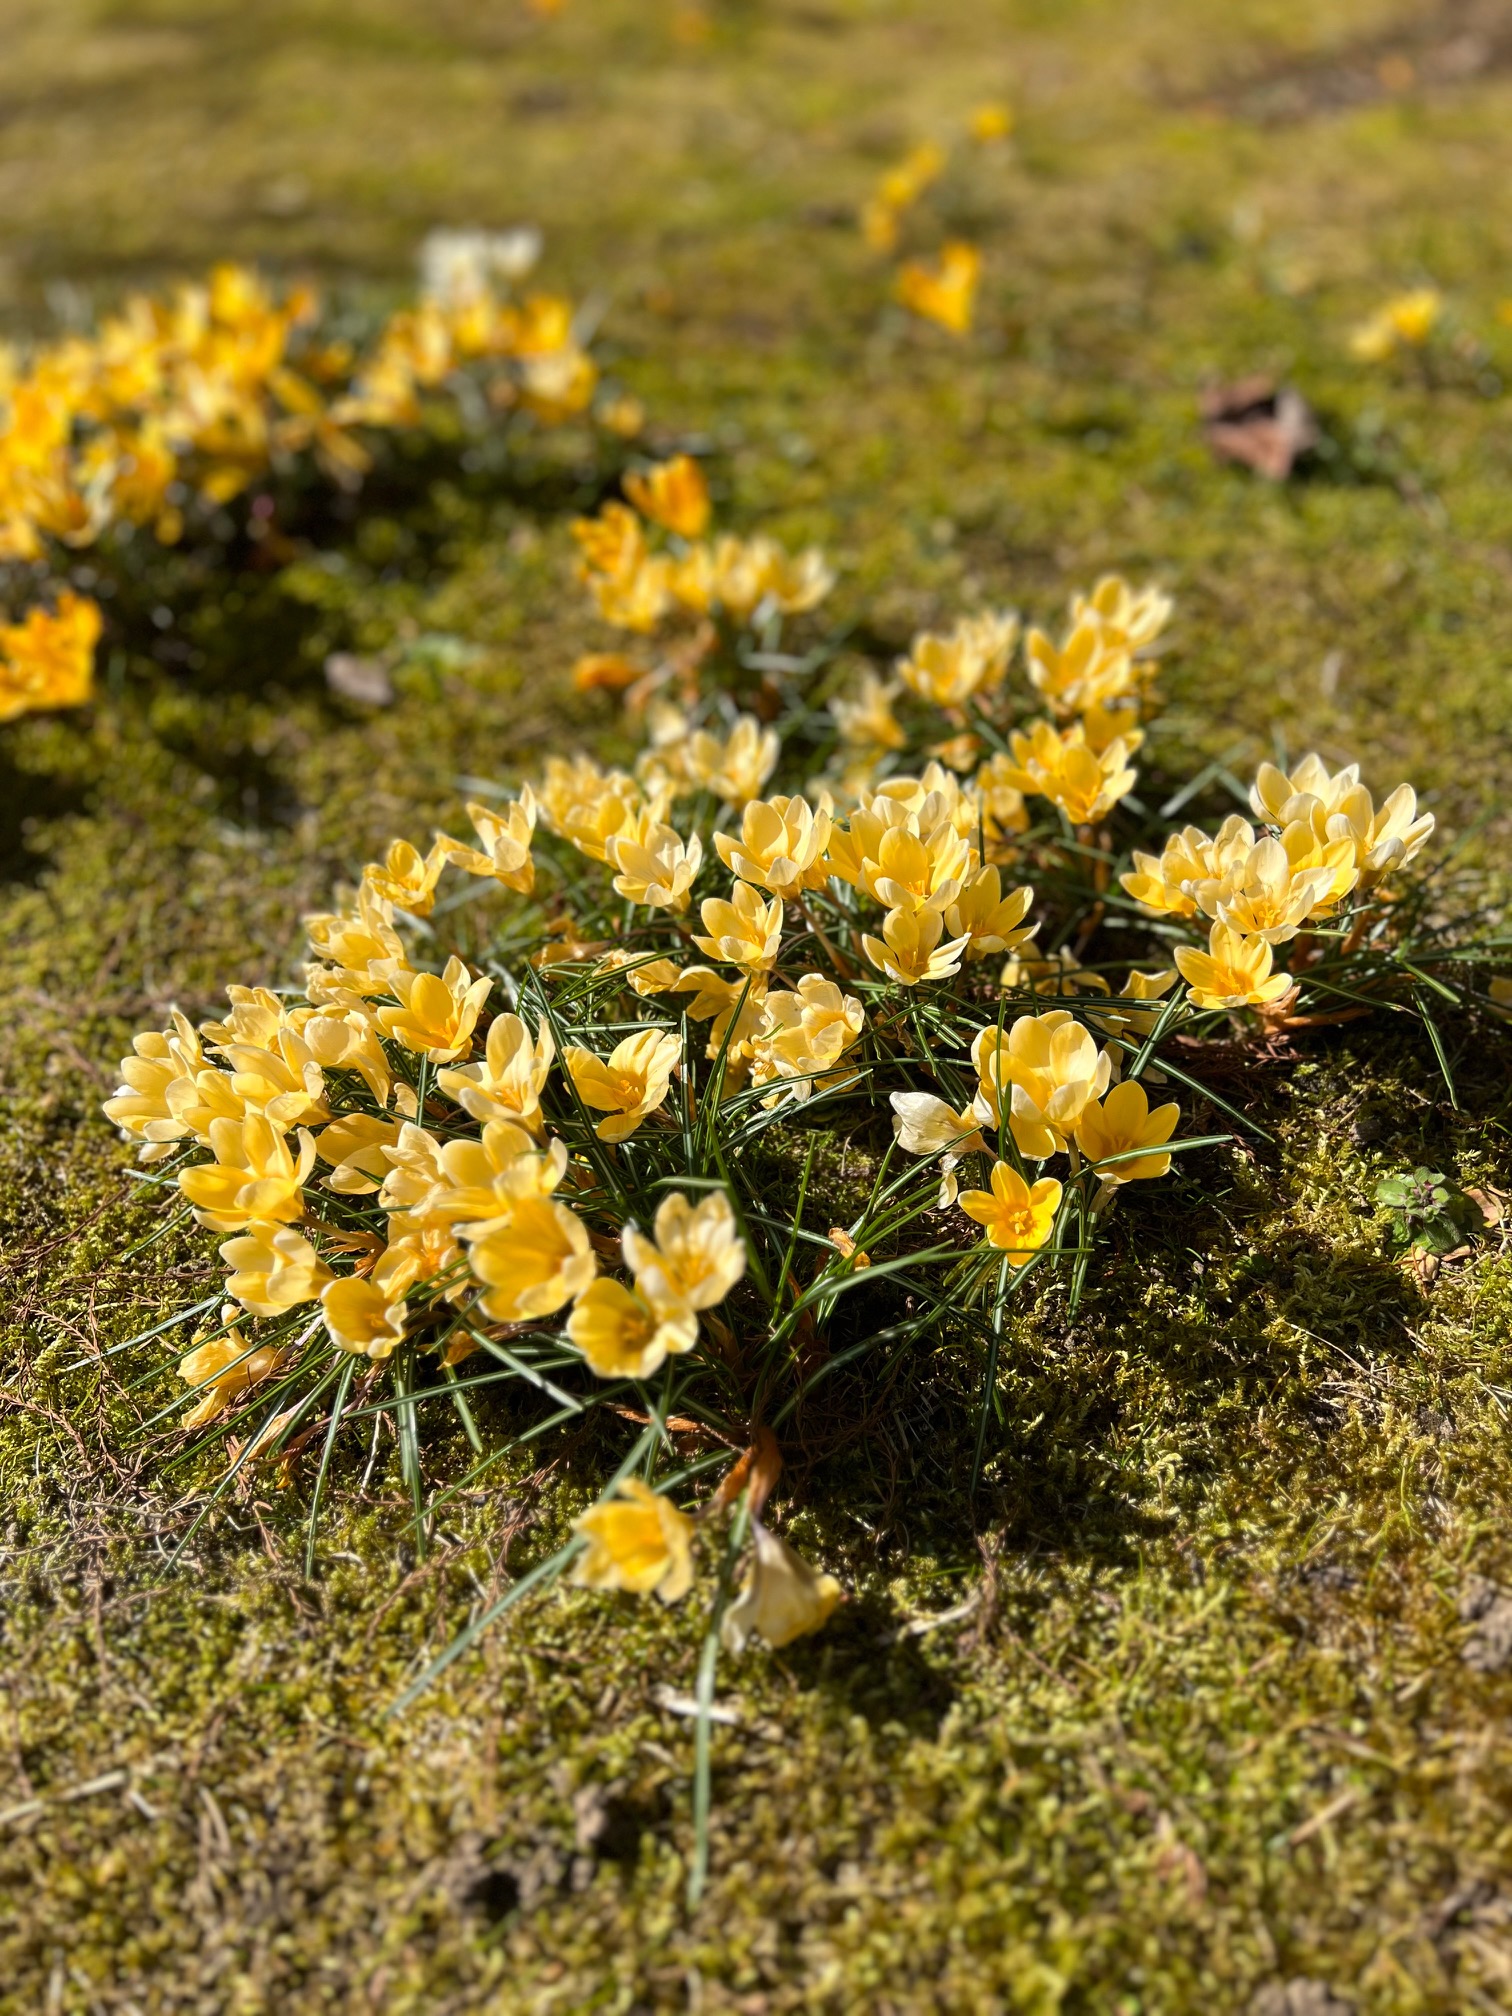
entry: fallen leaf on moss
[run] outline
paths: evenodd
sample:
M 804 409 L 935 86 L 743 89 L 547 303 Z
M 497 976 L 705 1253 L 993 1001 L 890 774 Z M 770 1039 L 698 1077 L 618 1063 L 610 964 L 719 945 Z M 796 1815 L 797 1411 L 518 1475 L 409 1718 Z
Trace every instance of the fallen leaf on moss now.
M 395 694 L 389 673 L 380 661 L 345 652 L 334 652 L 326 658 L 324 666 L 325 679 L 330 690 L 342 697 L 364 705 L 382 707 L 392 704 Z
M 1287 479 L 1299 458 L 1316 445 L 1320 434 L 1311 408 L 1295 388 L 1277 385 L 1265 375 L 1252 375 L 1231 385 L 1212 387 L 1203 394 L 1201 404 L 1204 436 L 1218 459 L 1245 465 L 1273 482 Z

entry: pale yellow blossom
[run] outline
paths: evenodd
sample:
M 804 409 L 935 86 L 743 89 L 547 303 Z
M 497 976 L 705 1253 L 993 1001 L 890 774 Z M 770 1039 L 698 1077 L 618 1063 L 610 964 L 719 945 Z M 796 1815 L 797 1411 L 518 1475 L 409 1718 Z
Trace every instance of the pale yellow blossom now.
M 513 1011 L 497 1015 L 488 1030 L 484 1056 L 479 1062 L 438 1072 L 437 1088 L 479 1121 L 513 1120 L 538 1133 L 543 1125 L 539 1100 L 555 1056 L 555 1043 L 549 1028 L 543 1023 L 535 1036 Z
M 607 1277 L 598 1277 L 578 1299 L 565 1327 L 569 1338 L 599 1377 L 647 1379 L 659 1369 L 669 1355 L 686 1354 L 697 1342 L 697 1317 L 690 1311 L 674 1307 L 659 1313 L 635 1290 Z
M 573 1581 L 580 1586 L 655 1595 L 668 1604 L 685 1597 L 693 1581 L 691 1545 L 694 1531 L 693 1521 L 639 1479 L 625 1478 L 617 1488 L 618 1496 L 592 1507 L 574 1522 L 575 1530 L 590 1543 L 573 1572 Z
M 625 1226 L 621 1239 L 626 1264 L 635 1278 L 637 1292 L 660 1315 L 702 1311 L 721 1303 L 746 1273 L 746 1249 L 727 1197 L 721 1190 L 708 1191 L 694 1207 L 681 1191 L 668 1191 L 657 1209 L 649 1238 L 632 1223 Z
M 448 1064 L 466 1054 L 484 1001 L 494 984 L 489 977 L 473 978 L 461 959 L 452 956 L 440 977 L 429 973 L 400 972 L 393 975 L 393 989 L 399 1005 L 379 1007 L 376 1017 L 383 1031 L 411 1051 L 424 1055 L 432 1064 Z
M 754 1633 L 775 1649 L 822 1628 L 843 1597 L 841 1586 L 832 1576 L 817 1571 L 758 1520 L 752 1520 L 753 1553 L 749 1575 L 738 1597 L 725 1613 L 720 1632 L 726 1648 L 739 1654 Z
M 881 939 L 863 932 L 862 947 L 868 960 L 891 979 L 906 987 L 941 979 L 957 971 L 970 939 L 964 933 L 943 942 L 946 921 L 939 910 L 932 908 L 890 910 L 883 922 Z
M 564 1064 L 581 1101 L 607 1114 L 595 1129 L 600 1138 L 612 1142 L 624 1141 L 666 1101 L 671 1075 L 680 1058 L 679 1038 L 671 1032 L 647 1027 L 624 1038 L 605 1061 L 581 1046 L 571 1046 L 564 1054 Z

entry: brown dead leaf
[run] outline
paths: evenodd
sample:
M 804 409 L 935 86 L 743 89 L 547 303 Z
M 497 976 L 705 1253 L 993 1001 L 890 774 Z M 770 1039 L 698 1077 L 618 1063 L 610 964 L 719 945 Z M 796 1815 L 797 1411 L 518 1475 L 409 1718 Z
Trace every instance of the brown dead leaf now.
M 1503 1222 L 1504 1214 L 1502 1202 L 1494 1193 L 1483 1187 L 1468 1188 L 1464 1193 L 1477 1207 L 1487 1228 L 1494 1228 Z
M 758 1518 L 781 1472 L 782 1460 L 776 1439 L 771 1430 L 763 1426 L 753 1428 L 751 1444 L 732 1466 L 711 1499 L 709 1510 L 720 1509 L 732 1504 L 746 1486 L 750 1487 L 749 1504 L 752 1517 Z
M 1414 1275 L 1425 1292 L 1430 1289 L 1440 1270 L 1441 1262 L 1439 1256 L 1422 1247 L 1414 1246 L 1409 1256 L 1409 1264 Z
M 1272 379 L 1257 373 L 1231 385 L 1211 387 L 1202 394 L 1201 406 L 1204 436 L 1218 459 L 1245 465 L 1271 481 L 1283 481 L 1290 475 L 1299 457 L 1317 444 L 1319 432 L 1315 418 L 1304 397 L 1291 386 L 1277 386 Z

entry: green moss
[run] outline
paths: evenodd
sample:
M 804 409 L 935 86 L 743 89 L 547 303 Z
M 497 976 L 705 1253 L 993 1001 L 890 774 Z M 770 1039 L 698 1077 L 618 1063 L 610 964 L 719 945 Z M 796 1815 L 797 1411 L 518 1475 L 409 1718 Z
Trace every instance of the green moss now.
M 176 1337 L 124 1357 L 101 1353 L 211 1283 L 209 1241 L 182 1230 L 128 1258 L 156 1221 L 95 1110 L 130 1034 L 174 1001 L 204 1013 L 227 980 L 288 977 L 298 918 L 390 836 L 454 818 L 459 775 L 503 771 L 611 722 L 563 677 L 597 635 L 573 583 L 565 521 L 609 480 L 588 444 L 567 438 L 503 475 L 438 452 L 384 470 L 354 522 L 309 511 L 306 549 L 281 570 L 234 575 L 195 556 L 131 556 L 102 703 L 88 716 L 7 727 L 0 759 L 4 1384 L 0 1391 L 4 1713 L 0 1723 L 0 2007 L 67 2010 L 1222 2010 L 1300 1974 L 1392 2016 L 1504 2007 L 1509 1678 L 1463 1659 L 1469 1574 L 1510 1582 L 1512 1264 L 1493 1234 L 1425 1291 L 1383 1249 L 1375 1182 L 1419 1163 L 1498 1188 L 1508 1179 L 1506 1049 L 1452 1030 L 1461 1107 L 1448 1106 L 1429 1050 L 1386 1023 L 1315 1039 L 1256 1092 L 1277 1148 L 1212 1150 L 1118 1212 L 1109 1263 L 1073 1319 L 1054 1292 L 1011 1335 L 984 1488 L 966 1494 L 981 1365 L 945 1351 L 793 1434 L 783 1517 L 856 1593 L 822 1638 L 722 1671 L 712 1887 L 694 1915 L 681 1901 L 690 1834 L 692 1619 L 573 1592 L 531 1600 L 402 1718 L 384 1711 L 480 1601 L 548 1550 L 597 1474 L 594 1450 L 561 1438 L 449 1508 L 434 1552 L 417 1561 L 387 1444 L 337 1476 L 314 1584 L 301 1576 L 307 1477 L 229 1501 L 187 1539 L 210 1468 L 165 1471 L 174 1441 L 136 1432 L 172 1392 Z M 1424 789 L 1493 903 L 1506 869 L 1505 402 L 1476 381 L 1512 364 L 1499 201 L 1512 160 L 1512 87 L 1496 68 L 1390 101 L 1369 81 L 1395 50 L 1433 79 L 1438 16 L 1405 27 L 1377 0 L 1204 7 L 721 4 L 699 49 L 634 0 L 574 0 L 553 24 L 460 4 L 236 7 L 78 3 L 35 11 L 8 71 L 6 311 L 36 323 L 48 283 L 157 278 L 230 251 L 317 270 L 369 307 L 397 283 L 426 224 L 537 216 L 555 248 L 547 277 L 612 296 L 604 337 L 668 443 L 703 436 L 725 518 L 824 542 L 846 567 L 836 607 L 874 658 L 957 606 L 1013 600 L 1043 618 L 1099 567 L 1159 571 L 1180 597 L 1160 770 L 1313 745 Z M 963 346 L 903 325 L 840 207 L 900 148 L 1001 87 L 1021 104 L 1016 150 L 956 168 L 940 200 L 987 248 L 982 335 Z M 1312 478 L 1277 490 L 1211 463 L 1194 427 L 1199 384 L 1259 367 L 1285 372 L 1316 402 L 1336 452 Z M 1343 346 L 1350 321 L 1423 271 L 1445 285 L 1487 360 L 1365 372 Z M 390 654 L 399 698 L 370 714 L 328 695 L 319 668 L 334 649 Z

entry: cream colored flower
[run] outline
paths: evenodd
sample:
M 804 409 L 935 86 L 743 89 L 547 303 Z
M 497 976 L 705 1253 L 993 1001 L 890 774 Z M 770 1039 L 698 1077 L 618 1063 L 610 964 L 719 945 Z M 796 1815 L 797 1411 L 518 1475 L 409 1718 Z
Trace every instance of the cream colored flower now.
M 440 1145 L 435 1158 L 440 1180 L 421 1206 L 423 1214 L 455 1224 L 464 1237 L 479 1238 L 509 1217 L 521 1199 L 548 1197 L 560 1184 L 567 1170 L 566 1144 L 553 1140 L 544 1150 L 524 1128 L 508 1120 L 486 1122 L 478 1139 L 457 1138 Z
M 1351 884 L 1355 874 L 1349 842 L 1333 849 L 1335 860 L 1310 868 L 1295 868 L 1283 841 L 1266 835 L 1218 878 L 1198 882 L 1192 890 L 1201 911 L 1243 935 L 1265 938 L 1272 946 L 1293 939 L 1306 922 L 1326 913 L 1334 906 L 1338 866 L 1343 866 Z M 1294 830 L 1306 839 L 1308 829 L 1299 825 Z
M 978 1117 L 970 1107 L 958 1112 L 937 1096 L 921 1092 L 895 1092 L 890 1094 L 895 1138 L 906 1152 L 920 1157 L 945 1156 L 954 1161 L 971 1152 L 985 1152 L 986 1145 L 980 1132 Z
M 830 1575 L 817 1572 L 778 1536 L 770 1532 L 759 1520 L 752 1520 L 753 1553 L 749 1574 L 740 1595 L 726 1612 L 720 1628 L 724 1647 L 739 1654 L 754 1632 L 775 1650 L 822 1627 L 844 1596 L 840 1584 Z
M 544 776 L 535 791 L 541 822 L 592 860 L 605 861 L 608 841 L 630 825 L 643 805 L 635 781 L 622 771 L 603 771 L 587 757 L 579 756 L 569 760 L 558 757 L 547 758 Z
M 1195 917 L 1198 910 L 1197 891 L 1200 886 L 1217 882 L 1246 859 L 1257 841 L 1253 827 L 1238 814 L 1228 816 L 1214 839 L 1191 825 L 1169 836 L 1159 857 L 1135 850 L 1133 871 L 1120 877 L 1123 888 L 1143 908 L 1156 916 Z
M 392 924 L 393 906 L 366 886 L 358 893 L 355 909 L 306 916 L 304 921 L 311 948 L 328 966 L 308 967 L 310 1000 L 315 1001 L 348 993 L 363 1000 L 390 991 L 393 973 L 409 967 L 403 944 Z
M 990 850 L 996 843 L 1004 843 L 1010 835 L 1023 833 L 1030 824 L 1022 790 L 1010 780 L 1015 773 L 1010 757 L 999 751 L 980 766 L 967 795 L 980 810 L 981 830 Z
M 865 848 L 859 878 L 863 891 L 889 910 L 920 912 L 929 909 L 942 911 L 957 900 L 966 879 L 975 867 L 974 852 L 949 818 L 925 832 L 909 830 L 920 823 L 914 814 L 904 823 L 886 825 L 872 842 L 867 816 L 858 810 L 850 822 L 851 834 L 863 838 Z
M 379 1038 L 376 1020 L 366 1001 L 353 995 L 349 1006 L 329 1005 L 298 1020 L 298 1034 L 315 1064 L 325 1073 L 342 1070 L 357 1071 L 378 1103 L 387 1104 L 394 1080 Z

